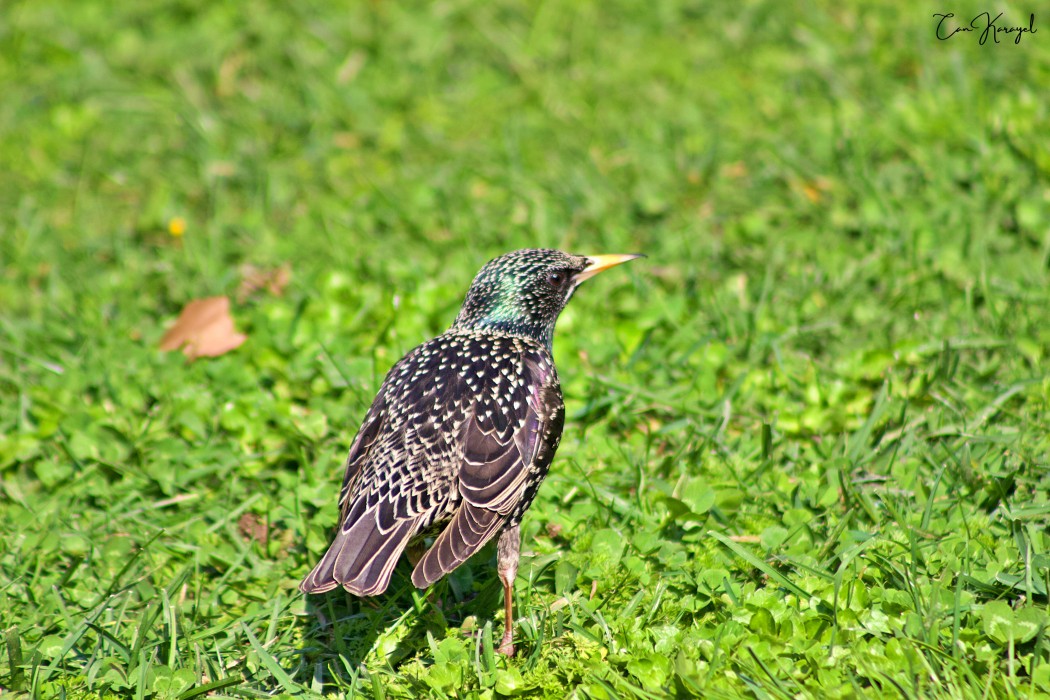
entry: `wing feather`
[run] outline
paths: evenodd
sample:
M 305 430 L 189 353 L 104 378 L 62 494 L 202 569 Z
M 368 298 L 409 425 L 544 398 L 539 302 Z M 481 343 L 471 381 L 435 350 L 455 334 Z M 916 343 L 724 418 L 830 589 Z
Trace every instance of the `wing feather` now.
M 429 585 L 464 562 L 528 506 L 549 465 L 561 431 L 563 412 L 557 378 L 549 353 L 541 346 L 521 338 L 507 336 L 495 338 L 465 334 L 445 334 L 414 350 L 390 370 L 349 451 L 340 498 L 340 526 L 328 551 L 299 587 L 305 592 L 324 592 L 340 585 L 357 595 L 375 595 L 386 590 L 395 564 L 409 542 L 432 523 L 449 521 L 413 572 L 413 582 L 420 587 Z
M 463 459 L 458 474 L 458 487 L 463 500 L 450 521 L 415 568 L 412 579 L 417 587 L 424 588 L 458 567 L 508 524 L 513 515 L 520 512 L 524 500 L 531 498 L 550 465 L 560 436 L 563 418 L 563 406 L 552 363 L 537 353 L 526 355 L 517 370 L 511 390 L 495 399 L 478 401 L 461 428 L 460 437 Z M 543 450 L 543 435 L 551 436 L 552 442 Z

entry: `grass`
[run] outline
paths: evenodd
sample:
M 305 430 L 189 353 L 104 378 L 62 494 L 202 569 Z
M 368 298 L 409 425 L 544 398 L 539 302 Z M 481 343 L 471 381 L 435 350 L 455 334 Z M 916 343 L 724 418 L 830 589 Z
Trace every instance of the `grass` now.
M 1042 32 L 993 46 L 964 35 L 937 42 L 932 11 L 883 3 L 485 3 L 214 3 L 184 0 L 116 4 L 39 0 L 0 7 L 0 434 L 0 694 L 47 698 L 337 697 L 763 698 L 1037 698 L 1050 696 L 1047 590 L 1050 585 L 1050 290 L 1050 150 L 1046 137 L 1050 45 Z M 650 255 L 586 284 L 562 318 L 555 347 L 568 407 L 566 438 L 523 528 L 523 563 L 517 584 L 519 656 L 509 661 L 491 653 L 503 619 L 493 553 L 488 550 L 423 595 L 399 567 L 388 595 L 362 602 L 337 593 L 305 600 L 294 587 L 323 550 L 335 518 L 342 457 L 385 371 L 401 354 L 451 322 L 470 278 L 487 258 L 525 245 Z M 292 267 L 284 296 L 258 294 L 233 307 L 247 343 L 231 354 L 190 364 L 155 347 L 181 307 L 195 297 L 235 293 L 240 264 Z M 965 18 L 990 8 L 968 1 L 950 10 Z M 1030 8 L 1010 5 L 1004 16 L 1021 25 Z

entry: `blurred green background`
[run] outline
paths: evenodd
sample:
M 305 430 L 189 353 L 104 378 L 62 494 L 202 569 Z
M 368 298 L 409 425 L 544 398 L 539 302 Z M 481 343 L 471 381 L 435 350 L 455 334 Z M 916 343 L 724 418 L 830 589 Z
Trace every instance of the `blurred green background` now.
M 34 697 L 356 696 L 361 697 L 1050 697 L 1048 617 L 1050 254 L 1050 25 L 1037 6 L 828 2 L 265 2 L 23 0 L 0 5 L 0 634 L 0 691 Z M 650 257 L 586 283 L 561 319 L 555 347 L 569 412 L 564 443 L 526 523 L 517 595 L 521 652 L 513 661 L 492 656 L 491 634 L 502 622 L 492 553 L 485 551 L 424 597 L 400 568 L 386 597 L 360 602 L 336 593 L 304 601 L 294 587 L 323 550 L 335 518 L 343 455 L 386 370 L 405 352 L 450 324 L 472 276 L 487 259 L 519 247 L 556 247 L 579 253 L 644 252 Z M 187 301 L 227 293 L 246 344 L 224 357 L 192 363 L 155 345 Z M 1038 32 L 980 45 L 975 32 L 938 41 L 934 12 L 955 12 L 958 25 L 987 10 Z M 236 299 L 245 264 L 292 270 L 287 289 Z

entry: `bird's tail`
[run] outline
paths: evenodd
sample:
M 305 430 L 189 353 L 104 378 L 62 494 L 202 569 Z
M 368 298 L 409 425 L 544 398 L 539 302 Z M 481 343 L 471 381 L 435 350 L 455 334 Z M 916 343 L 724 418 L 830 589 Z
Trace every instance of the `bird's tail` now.
M 412 576 L 413 584 L 422 589 L 429 586 L 459 566 L 474 554 L 499 531 L 506 522 L 507 516 L 494 511 L 464 502 L 453 517 L 451 521 L 439 535 L 430 548 L 415 566 Z
M 342 520 L 342 525 L 329 548 L 321 560 L 298 586 L 303 593 L 323 593 L 342 585 L 347 591 L 360 596 L 380 595 L 388 587 L 393 570 L 402 552 L 416 531 L 419 518 L 397 519 L 384 511 L 389 502 L 381 502 L 369 508 L 362 497 L 350 510 Z

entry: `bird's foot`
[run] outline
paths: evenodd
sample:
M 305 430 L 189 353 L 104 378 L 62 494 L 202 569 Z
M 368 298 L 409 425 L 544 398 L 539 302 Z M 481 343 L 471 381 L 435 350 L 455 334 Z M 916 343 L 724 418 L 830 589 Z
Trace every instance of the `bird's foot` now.
M 497 651 L 499 653 L 508 657 L 513 657 L 515 653 L 515 649 L 511 633 L 508 629 L 502 639 Z

